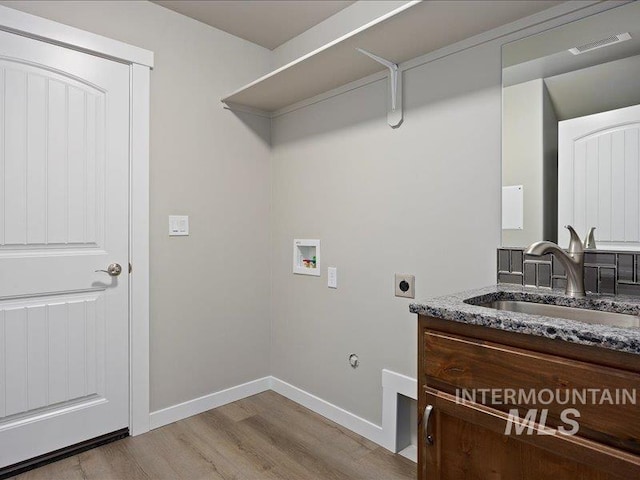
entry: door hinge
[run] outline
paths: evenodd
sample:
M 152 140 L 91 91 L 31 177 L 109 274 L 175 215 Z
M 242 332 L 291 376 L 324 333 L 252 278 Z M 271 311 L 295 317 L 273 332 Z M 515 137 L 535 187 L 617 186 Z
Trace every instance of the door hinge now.
M 132 270 L 133 268 L 131 263 L 129 263 L 128 266 L 128 271 L 130 275 L 132 272 Z

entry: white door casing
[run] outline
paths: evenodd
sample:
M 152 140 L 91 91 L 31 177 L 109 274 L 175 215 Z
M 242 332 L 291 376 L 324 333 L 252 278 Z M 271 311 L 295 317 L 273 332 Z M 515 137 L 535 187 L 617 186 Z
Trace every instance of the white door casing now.
M 129 66 L 76 51 L 5 32 L 0 32 L 0 285 L 0 467 L 5 466 L 129 426 L 129 373 L 128 276 L 126 270 L 129 257 Z M 115 261 L 126 269 L 118 278 L 96 271 Z
M 640 105 L 637 105 L 559 122 L 558 204 L 558 239 L 561 246 L 567 245 L 569 241 L 567 230 L 561 227 L 567 224 L 572 224 L 581 235 L 586 234 L 589 228 L 596 226 L 595 236 L 599 247 L 618 249 L 637 249 L 640 245 Z

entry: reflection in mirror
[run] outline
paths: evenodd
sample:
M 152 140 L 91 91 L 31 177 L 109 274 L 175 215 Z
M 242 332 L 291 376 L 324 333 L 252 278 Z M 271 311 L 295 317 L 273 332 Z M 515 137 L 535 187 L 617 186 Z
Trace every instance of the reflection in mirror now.
M 635 2 L 505 45 L 503 49 L 503 141 L 502 160 L 503 216 L 502 244 L 506 247 L 522 247 L 539 240 L 550 240 L 566 248 L 569 238 L 564 225 L 572 224 L 583 239 L 594 226 L 597 248 L 611 250 L 640 249 L 640 2 Z

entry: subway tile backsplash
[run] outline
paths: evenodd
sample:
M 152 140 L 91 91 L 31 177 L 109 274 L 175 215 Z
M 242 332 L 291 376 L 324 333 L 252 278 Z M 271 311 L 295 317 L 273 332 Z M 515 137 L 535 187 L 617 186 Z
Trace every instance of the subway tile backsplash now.
M 621 252 L 599 250 L 585 252 L 585 288 L 588 292 L 609 295 L 621 294 L 625 295 L 640 296 L 640 252 L 633 252 L 629 251 Z M 497 252 L 497 277 L 498 283 L 514 284 L 544 288 L 564 289 L 566 285 L 566 276 L 563 266 L 550 254 L 541 257 L 525 256 L 523 248 L 499 248 Z

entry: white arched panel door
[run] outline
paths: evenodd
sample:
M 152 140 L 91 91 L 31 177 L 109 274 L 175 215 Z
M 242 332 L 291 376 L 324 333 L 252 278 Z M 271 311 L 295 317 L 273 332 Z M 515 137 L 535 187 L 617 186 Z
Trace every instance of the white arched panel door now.
M 640 249 L 640 106 L 633 106 L 559 122 L 558 207 L 558 239 L 561 246 L 567 245 L 569 241 L 568 232 L 562 227 L 570 223 L 582 236 L 592 227 L 596 227 L 596 240 L 599 247 L 621 249 Z
M 129 66 L 5 32 L 0 32 L 0 468 L 124 428 L 128 427 L 128 284 Z M 115 263 L 124 267 L 119 277 L 96 271 Z

